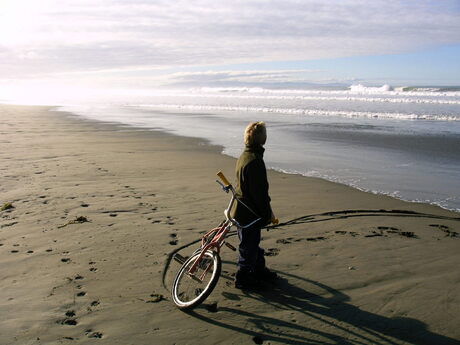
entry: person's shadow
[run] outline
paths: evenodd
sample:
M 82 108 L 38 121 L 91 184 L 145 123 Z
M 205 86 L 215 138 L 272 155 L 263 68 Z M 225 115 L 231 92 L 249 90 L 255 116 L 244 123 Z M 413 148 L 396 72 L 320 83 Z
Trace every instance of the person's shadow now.
M 303 314 L 303 319 L 312 320 L 307 324 L 302 324 L 296 320 L 286 321 L 273 316 L 259 315 L 243 305 L 237 306 L 241 297 L 230 290 L 221 293 L 227 299 L 235 299 L 235 307 L 219 306 L 217 311 L 229 315 L 215 318 L 207 309 L 208 305 L 204 304 L 186 313 L 205 322 L 253 337 L 254 343 L 261 344 L 265 341 L 272 341 L 285 344 L 361 344 L 394 345 L 398 344 L 437 345 L 460 344 L 459 340 L 431 332 L 423 322 L 412 318 L 402 317 L 386 317 L 363 310 L 351 304 L 349 296 L 333 288 L 312 280 L 286 273 L 280 273 L 281 278 L 273 288 L 260 293 L 245 293 L 244 298 L 256 299 L 273 306 L 273 310 L 290 311 Z M 303 216 L 270 227 L 272 228 L 359 217 L 411 217 L 455 221 L 460 221 L 460 217 L 453 217 L 402 210 L 344 210 Z M 178 248 L 169 254 L 163 273 L 163 286 L 167 289 L 165 281 L 171 258 L 177 252 L 199 241 L 198 240 Z M 460 235 L 445 225 L 433 224 L 437 231 L 441 230 L 452 238 Z M 235 265 L 234 263 L 225 261 L 225 264 Z M 223 274 L 222 278 L 233 279 Z M 246 325 L 241 326 L 243 318 Z M 321 290 L 321 294 L 315 293 Z
M 214 325 L 252 336 L 255 343 L 261 344 L 265 341 L 274 341 L 285 344 L 377 344 L 381 345 L 406 343 L 411 344 L 443 345 L 448 344 L 460 344 L 460 341 L 429 331 L 424 323 L 415 319 L 402 317 L 390 318 L 362 310 L 349 303 L 350 298 L 341 292 L 317 282 L 290 274 L 283 273 L 281 278 L 273 288 L 257 293 L 245 293 L 246 298 L 258 299 L 265 303 L 273 304 L 274 309 L 290 310 L 304 315 L 312 319 L 312 326 L 302 325 L 295 320 L 289 321 L 283 321 L 276 317 L 260 316 L 246 308 L 218 307 L 219 312 L 230 314 L 228 321 L 236 317 L 243 318 L 251 327 L 242 327 L 230 321 L 226 322 L 213 318 L 204 305 L 188 312 L 192 316 Z M 294 280 L 303 286 L 311 286 L 312 290 L 322 289 L 321 295 L 310 292 L 298 286 L 292 285 L 287 279 Z M 229 292 L 223 292 L 224 297 L 230 298 L 238 296 Z

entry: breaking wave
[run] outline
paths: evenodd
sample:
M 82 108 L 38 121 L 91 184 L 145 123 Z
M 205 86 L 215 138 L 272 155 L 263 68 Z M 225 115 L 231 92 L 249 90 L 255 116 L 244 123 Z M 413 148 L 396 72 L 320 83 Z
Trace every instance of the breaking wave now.
M 249 94 L 224 94 L 196 93 L 178 93 L 173 95 L 177 97 L 190 98 L 208 98 L 212 97 L 222 99 L 239 99 L 248 100 L 252 99 L 257 100 L 284 100 L 288 101 L 303 100 L 334 101 L 374 102 L 389 103 L 401 103 L 424 104 L 441 104 L 460 105 L 460 98 L 459 100 L 432 98 L 431 99 L 425 98 L 403 97 L 396 98 L 384 97 L 359 97 L 358 95 L 346 94 L 348 95 L 332 94 L 326 95 L 326 92 L 310 92 L 312 95 L 285 95 L 281 92 L 277 95 L 273 93 L 263 92 L 265 95 Z
M 426 114 L 415 114 L 380 112 L 354 111 L 343 111 L 325 110 L 309 109 L 287 108 L 259 107 L 248 106 L 200 105 L 161 104 L 139 104 L 135 105 L 130 105 L 126 107 L 146 108 L 153 109 L 153 108 L 162 109 L 174 109 L 194 111 L 227 111 L 250 112 L 273 113 L 314 116 L 336 116 L 350 118 L 376 118 L 387 119 L 410 120 L 452 121 L 460 121 L 460 117 L 452 115 Z
M 210 87 L 194 88 L 187 90 L 192 93 L 229 94 L 275 94 L 312 95 L 316 94 L 329 95 L 377 95 L 402 96 L 441 97 L 460 97 L 460 89 L 456 87 L 449 88 L 421 87 L 413 87 L 409 86 L 397 87 L 393 87 L 387 84 L 377 87 L 365 86 L 361 84 L 354 84 L 346 88 L 339 88 L 293 89 L 273 89 L 242 87 Z

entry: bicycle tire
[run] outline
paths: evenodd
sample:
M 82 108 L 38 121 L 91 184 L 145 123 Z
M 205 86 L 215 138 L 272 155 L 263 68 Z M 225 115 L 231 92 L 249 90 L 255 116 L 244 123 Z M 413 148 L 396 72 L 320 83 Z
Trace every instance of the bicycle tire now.
M 179 309 L 191 309 L 202 303 L 211 293 L 215 287 L 220 276 L 221 270 L 221 260 L 219 254 L 213 251 L 207 250 L 202 259 L 203 262 L 198 265 L 197 271 L 202 271 L 208 267 L 207 265 L 212 264 L 212 272 L 208 271 L 205 278 L 201 283 L 186 273 L 200 255 L 202 252 L 197 252 L 184 262 L 177 274 L 174 280 L 172 288 L 172 298 L 174 302 Z M 189 286 L 186 290 L 181 287 L 183 283 Z M 209 276 L 209 280 L 205 279 Z

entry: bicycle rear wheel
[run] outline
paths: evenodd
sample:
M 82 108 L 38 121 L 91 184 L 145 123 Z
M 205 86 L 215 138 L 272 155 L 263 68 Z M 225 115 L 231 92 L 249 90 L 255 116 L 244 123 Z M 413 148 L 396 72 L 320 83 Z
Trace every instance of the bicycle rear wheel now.
M 199 257 L 201 252 L 195 253 L 188 259 L 184 263 L 177 274 L 174 280 L 172 290 L 172 297 L 175 304 L 181 309 L 190 309 L 202 303 L 210 294 L 216 285 L 221 273 L 221 260 L 219 255 L 213 251 L 206 251 L 199 263 L 193 275 L 188 271 Z

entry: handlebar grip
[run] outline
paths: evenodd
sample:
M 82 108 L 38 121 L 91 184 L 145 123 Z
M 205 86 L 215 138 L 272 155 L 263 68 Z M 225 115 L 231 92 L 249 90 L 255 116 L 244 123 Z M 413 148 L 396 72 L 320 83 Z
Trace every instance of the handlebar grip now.
M 231 185 L 231 184 L 227 179 L 224 174 L 220 171 L 217 174 L 217 176 L 221 179 L 225 186 L 226 187 Z

